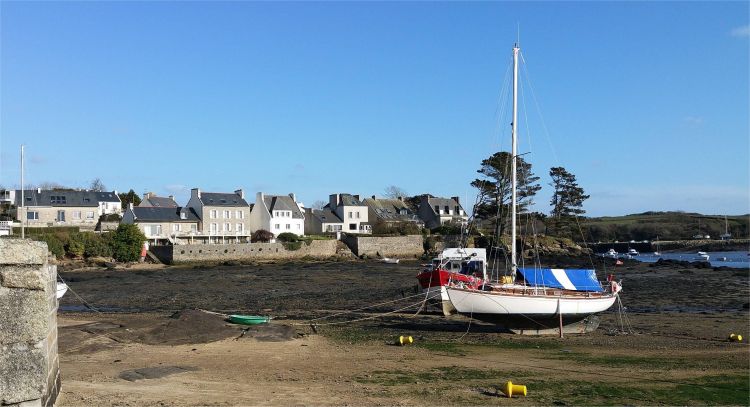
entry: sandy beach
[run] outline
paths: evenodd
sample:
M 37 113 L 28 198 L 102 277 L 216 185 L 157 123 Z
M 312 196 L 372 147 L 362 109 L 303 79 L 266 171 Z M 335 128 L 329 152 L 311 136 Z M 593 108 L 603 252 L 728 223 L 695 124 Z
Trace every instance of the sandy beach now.
M 634 263 L 613 270 L 625 287 L 621 297 L 627 312 L 619 314 L 615 307 L 602 315 L 599 330 L 585 335 L 567 335 L 563 338 L 520 336 L 501 332 L 494 326 L 459 316 L 445 317 L 430 309 L 417 313 L 417 307 L 391 312 L 419 302 L 413 290 L 419 263 L 407 262 L 397 265 L 357 261 L 154 268 L 148 269 L 68 271 L 62 274 L 74 291 L 61 300 L 59 346 L 63 384 L 58 406 L 91 405 L 371 405 L 593 405 L 614 404 L 655 405 L 747 405 L 750 360 L 747 342 L 733 343 L 725 340 L 731 332 L 748 337 L 749 270 L 687 268 L 675 265 L 656 266 Z M 270 324 L 249 328 L 225 323 L 221 314 L 268 314 L 275 318 Z M 528 396 L 508 401 L 498 390 L 507 380 L 528 386 Z M 416 340 L 412 346 L 394 346 L 399 335 L 410 335 Z M 78 294 L 99 311 L 82 310 Z M 367 309 L 361 308 L 388 301 L 394 302 Z

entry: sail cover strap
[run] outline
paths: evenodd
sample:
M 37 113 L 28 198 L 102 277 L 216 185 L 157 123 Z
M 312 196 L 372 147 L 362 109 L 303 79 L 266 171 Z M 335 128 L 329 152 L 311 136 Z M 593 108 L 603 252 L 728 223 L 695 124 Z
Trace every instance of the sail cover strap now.
M 543 268 L 539 269 L 533 268 L 519 268 L 518 271 L 522 274 L 524 279 L 529 285 L 536 286 L 541 286 L 553 288 L 560 288 L 579 291 L 602 292 L 604 291 L 596 277 L 595 270 L 591 269 L 557 269 Z

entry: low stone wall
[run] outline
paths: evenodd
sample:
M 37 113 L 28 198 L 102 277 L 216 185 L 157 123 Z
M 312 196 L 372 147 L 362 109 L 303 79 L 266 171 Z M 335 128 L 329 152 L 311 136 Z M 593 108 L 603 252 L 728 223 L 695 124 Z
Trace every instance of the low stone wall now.
M 282 243 L 216 244 L 201 244 L 166 246 L 151 246 L 150 251 L 164 263 L 173 264 L 200 262 L 216 262 L 238 260 L 259 260 L 292 259 L 305 257 L 322 258 L 328 258 L 337 256 L 337 240 L 312 240 L 310 244 L 302 243 L 298 250 L 287 250 Z
M 423 239 L 421 235 L 396 236 L 382 237 L 344 234 L 341 239 L 351 250 L 356 256 L 379 257 L 386 257 L 413 258 L 421 256 L 424 252 Z
M 60 386 L 59 361 L 57 347 L 57 329 L 56 266 L 48 264 L 48 252 L 46 243 L 15 239 L 0 239 L 0 405 L 23 406 L 53 406 L 59 392 Z

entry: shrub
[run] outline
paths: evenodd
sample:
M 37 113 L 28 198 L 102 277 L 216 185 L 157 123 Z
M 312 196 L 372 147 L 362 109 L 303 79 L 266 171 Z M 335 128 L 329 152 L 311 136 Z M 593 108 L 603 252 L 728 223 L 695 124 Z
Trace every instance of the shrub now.
M 64 257 L 65 253 L 64 245 L 56 235 L 49 234 L 38 235 L 37 240 L 46 242 L 48 246 L 48 250 L 57 258 L 60 259 Z
M 283 245 L 286 250 L 291 251 L 295 251 L 300 249 L 303 243 L 302 241 L 295 241 L 293 242 L 282 242 Z
M 135 224 L 120 224 L 112 236 L 112 254 L 115 259 L 122 262 L 137 261 L 140 257 L 141 248 L 146 240 L 145 236 Z
M 251 243 L 255 243 L 259 242 L 266 243 L 270 241 L 270 240 L 274 238 L 274 234 L 268 231 L 263 229 L 260 229 L 256 231 L 251 235 Z
M 84 254 L 85 247 L 83 242 L 78 240 L 72 240 L 67 247 L 67 252 L 71 257 L 79 258 L 83 256 Z
M 111 237 L 113 235 L 109 233 L 102 234 L 88 232 L 83 234 L 85 247 L 84 252 L 84 257 L 112 257 Z
M 288 232 L 285 232 L 278 235 L 277 238 L 280 242 L 296 242 L 300 239 L 299 238 L 296 234 Z
M 99 221 L 102 222 L 119 222 L 123 219 L 122 218 L 119 214 L 113 213 L 111 214 L 105 214 L 100 216 Z

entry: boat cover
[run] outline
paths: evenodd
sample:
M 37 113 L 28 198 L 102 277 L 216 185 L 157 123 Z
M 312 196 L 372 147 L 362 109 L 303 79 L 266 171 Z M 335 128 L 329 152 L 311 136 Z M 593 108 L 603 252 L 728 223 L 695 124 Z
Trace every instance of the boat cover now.
M 591 269 L 575 269 L 525 268 L 519 268 L 518 270 L 523 276 L 526 282 L 530 285 L 581 291 L 600 292 L 604 291 L 596 277 L 595 270 Z

